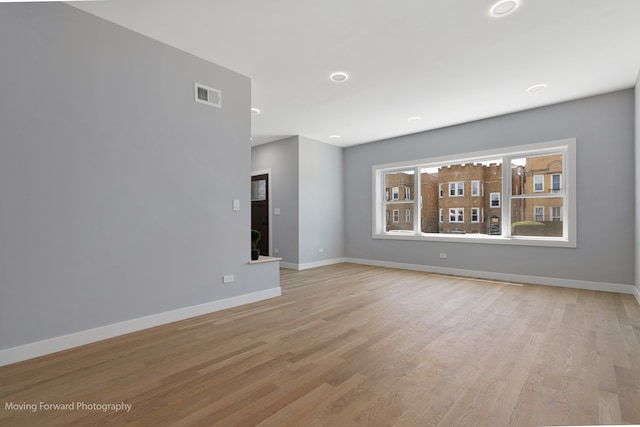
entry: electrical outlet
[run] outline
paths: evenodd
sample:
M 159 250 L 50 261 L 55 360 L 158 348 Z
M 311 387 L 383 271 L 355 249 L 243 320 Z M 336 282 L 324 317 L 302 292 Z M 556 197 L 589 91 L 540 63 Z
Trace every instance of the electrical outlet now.
M 240 200 L 233 200 L 233 210 L 235 211 L 239 211 L 240 209 Z
M 227 275 L 223 276 L 223 283 L 230 283 L 234 282 L 234 275 Z
M 324 252 L 324 248 L 319 248 L 319 253 L 323 253 Z
M 447 253 L 440 253 L 440 258 L 443 259 L 447 259 L 448 256 Z

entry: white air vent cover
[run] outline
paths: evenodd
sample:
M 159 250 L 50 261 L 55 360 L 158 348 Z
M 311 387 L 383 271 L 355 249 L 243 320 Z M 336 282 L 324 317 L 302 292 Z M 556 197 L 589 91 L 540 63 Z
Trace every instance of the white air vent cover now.
M 205 86 L 199 83 L 195 83 L 195 101 L 208 105 L 217 107 L 221 108 L 222 94 L 220 90 Z

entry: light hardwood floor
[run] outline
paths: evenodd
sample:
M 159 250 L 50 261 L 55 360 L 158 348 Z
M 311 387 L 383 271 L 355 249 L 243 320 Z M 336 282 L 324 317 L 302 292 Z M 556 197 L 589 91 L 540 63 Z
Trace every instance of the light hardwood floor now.
M 0 368 L 0 425 L 90 425 L 351 426 L 508 426 L 640 423 L 640 307 L 632 295 L 528 285 L 511 284 L 349 264 L 342 264 L 299 272 L 282 269 L 282 297 L 166 325 Z M 76 410 L 8 410 L 6 404 L 73 403 Z M 131 403 L 131 411 L 77 410 L 77 403 Z

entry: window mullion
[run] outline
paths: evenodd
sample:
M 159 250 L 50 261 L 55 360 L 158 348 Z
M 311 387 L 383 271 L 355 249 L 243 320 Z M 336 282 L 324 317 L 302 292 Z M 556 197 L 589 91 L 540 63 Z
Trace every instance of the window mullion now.
M 421 235 L 421 204 L 422 200 L 421 187 L 421 182 L 420 167 L 416 167 L 414 170 L 414 190 L 413 188 L 414 196 L 414 204 L 413 214 L 414 234 L 416 235 Z
M 511 238 L 511 197 L 512 193 L 511 164 L 511 157 L 502 157 L 502 192 L 501 203 L 502 201 L 501 213 L 502 218 L 501 225 L 501 235 L 505 238 Z
M 572 207 L 575 207 L 575 203 L 570 203 L 570 192 L 575 198 L 575 189 L 571 187 L 570 181 L 575 180 L 575 176 L 571 169 L 573 165 L 569 158 L 569 151 L 568 148 L 563 150 L 562 157 L 562 162 L 561 189 L 563 204 L 561 211 L 561 219 L 563 222 L 563 236 L 568 239 L 570 234 L 569 227 L 570 223 L 575 228 L 575 222 L 569 222 Z
M 389 201 L 389 197 L 387 195 L 386 185 L 385 178 L 385 173 L 380 173 L 380 184 L 382 188 L 382 194 L 379 195 L 382 199 L 382 203 L 380 205 L 380 218 L 379 231 L 383 234 L 387 232 L 386 227 L 387 229 L 387 217 L 386 215 Z

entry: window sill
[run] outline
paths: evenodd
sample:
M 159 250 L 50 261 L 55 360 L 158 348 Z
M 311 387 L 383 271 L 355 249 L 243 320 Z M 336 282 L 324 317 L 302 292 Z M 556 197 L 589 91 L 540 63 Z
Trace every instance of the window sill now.
M 506 245 L 553 247 L 558 247 L 577 248 L 576 243 L 564 238 L 548 238 L 519 236 L 505 237 L 496 235 L 474 234 L 432 234 L 424 233 L 420 235 L 416 235 L 411 232 L 391 232 L 383 234 L 373 234 L 372 239 L 391 240 L 428 241 L 441 242 L 472 243 Z
M 282 259 L 283 258 L 264 256 L 259 256 L 259 260 L 253 260 L 249 261 L 249 264 L 258 264 L 272 262 L 281 261 Z

